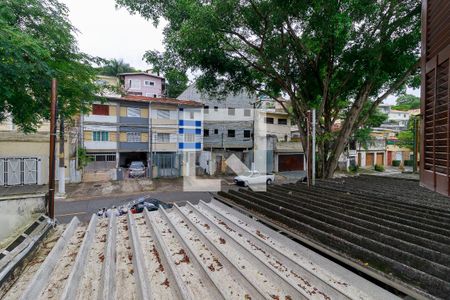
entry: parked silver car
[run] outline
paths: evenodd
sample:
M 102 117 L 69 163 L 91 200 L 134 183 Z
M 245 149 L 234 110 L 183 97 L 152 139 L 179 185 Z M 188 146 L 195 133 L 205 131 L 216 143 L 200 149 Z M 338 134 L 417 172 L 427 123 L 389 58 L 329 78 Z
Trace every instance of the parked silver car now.
M 146 169 L 146 168 L 143 162 L 141 161 L 132 161 L 129 167 L 129 176 L 130 178 L 141 177 L 145 177 Z

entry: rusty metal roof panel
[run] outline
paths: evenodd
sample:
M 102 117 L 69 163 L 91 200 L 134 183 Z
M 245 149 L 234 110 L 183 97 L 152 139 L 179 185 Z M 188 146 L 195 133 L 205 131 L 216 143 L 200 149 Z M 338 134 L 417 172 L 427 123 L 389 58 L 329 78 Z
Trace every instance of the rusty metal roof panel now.
M 397 299 L 394 295 L 260 223 L 214 200 L 209 203 L 201 201 L 196 205 L 189 203 L 183 206 L 176 205 L 171 209 L 106 219 L 97 219 L 94 215 L 88 226 L 72 222 L 63 236 L 66 246 L 61 250 L 58 241 L 58 251 L 52 251 L 40 265 L 38 273 L 34 267 L 33 274 L 22 274 L 17 283 L 6 295 L 6 299 L 25 299 L 31 296 L 36 299 L 95 299 L 258 299 Z

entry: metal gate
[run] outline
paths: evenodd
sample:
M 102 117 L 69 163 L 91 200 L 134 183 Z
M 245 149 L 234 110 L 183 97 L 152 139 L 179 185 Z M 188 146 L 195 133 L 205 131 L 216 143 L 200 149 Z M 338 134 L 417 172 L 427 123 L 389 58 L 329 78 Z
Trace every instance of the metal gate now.
M 13 186 L 27 184 L 37 184 L 38 180 L 38 158 L 0 158 L 0 186 Z
M 180 176 L 181 167 L 180 166 L 180 159 L 176 153 L 154 153 L 154 165 L 157 166 L 157 171 L 158 177 L 176 177 Z
M 5 184 L 5 159 L 1 158 L 0 159 L 0 186 L 6 185 Z
M 21 160 L 17 158 L 10 158 L 12 159 L 7 159 L 7 185 L 20 185 L 21 183 Z
M 23 161 L 23 183 L 26 184 L 36 184 L 37 182 L 37 159 L 31 158 L 25 158 Z

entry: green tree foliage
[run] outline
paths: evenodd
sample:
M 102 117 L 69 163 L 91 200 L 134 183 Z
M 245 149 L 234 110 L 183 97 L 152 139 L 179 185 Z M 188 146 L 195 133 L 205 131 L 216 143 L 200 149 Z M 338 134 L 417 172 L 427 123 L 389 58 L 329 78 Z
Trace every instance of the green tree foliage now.
M 344 0 L 340 1 L 320 0 L 303 1 L 289 0 L 214 0 L 210 1 L 192 0 L 116 0 L 117 4 L 156 22 L 162 18 L 168 21 L 164 32 L 166 51 L 163 55 L 172 66 L 180 70 L 190 69 L 199 75 L 196 81 L 199 88 L 210 90 L 220 89 L 225 92 L 239 91 L 243 88 L 269 96 L 276 100 L 282 93 L 291 99 L 293 107 L 293 119 L 297 120 L 302 142 L 306 144 L 306 114 L 309 109 L 316 108 L 318 113 L 318 143 L 319 174 L 325 177 L 331 177 L 337 167 L 338 159 L 355 130 L 363 126 L 379 104 L 391 94 L 403 91 L 406 84 L 417 83 L 412 79 L 417 73 L 419 55 L 421 0 L 396 1 L 392 0 Z M 339 119 L 343 121 L 340 131 L 330 135 L 332 127 Z M 369 105 L 363 117 L 361 111 Z
M 372 113 L 364 125 L 354 131 L 354 138 L 357 143 L 365 149 L 368 149 L 372 140 L 372 138 L 371 134 L 373 130 L 374 127 L 380 127 L 388 118 L 387 114 L 382 113 L 381 111 L 377 109 L 374 113 Z
M 137 70 L 129 65 L 130 64 L 126 63 L 121 59 L 111 59 L 113 60 L 108 60 L 99 68 L 99 72 L 101 75 L 112 76 L 116 76 L 121 73 L 133 72 L 137 72 Z
M 396 106 L 391 107 L 393 108 L 393 109 L 405 111 L 413 109 L 419 109 L 420 107 L 420 98 L 416 96 L 409 94 L 405 94 L 397 98 L 396 102 Z
M 49 118 L 51 78 L 57 78 L 60 107 L 60 114 L 70 116 L 86 109 L 89 101 L 97 90 L 94 81 L 97 71 L 90 65 L 94 59 L 79 51 L 77 47 L 74 35 L 75 29 L 69 22 L 67 18 L 67 7 L 55 0 L 1 0 L 0 6 L 0 122 L 6 117 L 11 116 L 14 123 L 21 127 L 25 132 L 34 130 L 43 120 Z
M 172 62 L 177 61 L 176 57 L 170 55 L 170 52 L 161 53 L 154 51 L 147 51 L 144 58 L 148 63 L 152 65 L 153 71 L 164 74 L 166 81 L 166 95 L 169 97 L 176 98 L 187 88 L 188 84 L 188 78 L 186 74 L 186 66 L 181 67 L 182 63 L 179 61 L 175 64 Z
M 407 148 L 413 151 L 414 149 L 414 123 L 416 119 L 419 120 L 419 116 L 411 116 L 408 122 L 408 126 L 407 130 L 402 131 L 398 133 L 397 138 L 398 139 L 397 146 L 401 147 L 402 148 Z

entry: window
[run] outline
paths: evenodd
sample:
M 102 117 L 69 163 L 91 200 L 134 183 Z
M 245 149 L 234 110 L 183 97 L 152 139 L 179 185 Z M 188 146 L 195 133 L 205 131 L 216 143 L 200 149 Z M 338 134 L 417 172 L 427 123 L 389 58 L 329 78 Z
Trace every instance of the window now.
M 208 137 L 209 135 L 209 129 L 204 129 L 204 135 L 203 133 L 204 137 Z
M 249 117 L 251 114 L 251 110 L 249 109 L 245 109 L 244 112 L 244 116 Z
M 149 80 L 145 80 L 144 82 L 144 86 L 154 86 L 155 84 L 155 82 Z
M 189 114 L 190 118 L 190 119 L 194 119 L 195 117 L 194 112 L 190 111 L 192 112 L 189 112 L 190 116 Z
M 251 131 L 249 130 L 244 130 L 244 138 L 250 138 L 251 136 Z
M 158 143 L 169 143 L 170 141 L 170 133 L 156 133 L 156 139 Z
M 268 124 L 274 124 L 274 118 L 268 117 L 265 118 L 265 123 Z
M 129 80 L 130 89 L 140 89 L 141 87 L 141 80 Z
M 235 130 L 228 130 L 228 137 L 235 137 Z
M 287 125 L 287 119 L 278 119 L 278 124 L 281 125 Z
M 140 108 L 128 107 L 127 110 L 127 116 L 130 117 L 141 117 Z
M 109 115 L 109 107 L 108 105 L 94 104 L 93 103 L 92 110 L 92 114 L 95 115 Z
M 170 110 L 157 110 L 157 119 L 170 119 Z
M 216 106 L 214 106 L 214 111 L 218 112 L 216 111 L 218 111 L 218 107 Z
M 184 141 L 187 142 L 195 142 L 195 134 L 193 133 L 185 133 L 184 136 Z
M 140 136 L 140 132 L 127 132 L 127 142 L 139 142 L 141 141 Z
M 235 108 L 228 108 L 228 115 L 233 115 L 234 117 L 235 113 Z
M 218 129 L 214 129 L 214 134 L 218 134 Z
M 204 112 L 205 114 L 209 114 L 209 106 L 204 106 Z
M 93 141 L 108 141 L 109 139 L 109 133 L 106 131 L 94 131 L 93 134 Z

